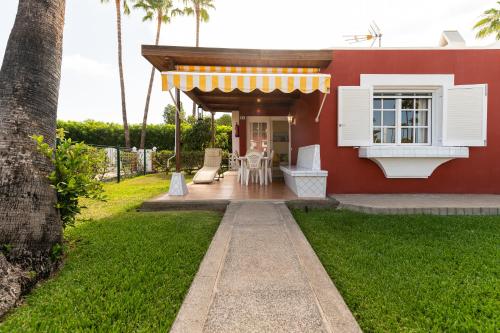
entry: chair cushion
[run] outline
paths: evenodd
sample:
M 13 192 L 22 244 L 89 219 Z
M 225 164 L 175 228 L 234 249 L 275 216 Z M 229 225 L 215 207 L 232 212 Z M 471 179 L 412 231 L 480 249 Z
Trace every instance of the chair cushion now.
M 206 166 L 197 171 L 193 179 L 193 183 L 197 184 L 200 183 L 212 183 L 217 174 L 217 173 L 219 169 L 218 167 L 206 167 Z

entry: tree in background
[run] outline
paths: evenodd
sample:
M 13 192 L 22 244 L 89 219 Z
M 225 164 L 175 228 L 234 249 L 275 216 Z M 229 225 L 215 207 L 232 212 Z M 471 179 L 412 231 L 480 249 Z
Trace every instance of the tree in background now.
M 9 37 L 0 73 L 0 260 L 4 255 L 12 263 L 19 264 L 24 270 L 36 273 L 34 278 L 47 277 L 54 265 L 51 257 L 52 251 L 62 242 L 62 226 L 59 213 L 55 206 L 57 201 L 55 189 L 51 188 L 48 176 L 55 168 L 50 160 L 37 151 L 37 146 L 31 135 L 44 135 L 50 148 L 55 146 L 56 120 L 61 69 L 65 6 L 65 0 L 19 0 L 16 18 Z M 4 287 L 3 282 L 8 283 L 8 273 L 3 266 L 0 270 L 0 289 Z M 6 305 L 0 304 L 0 317 Z M 27 287 L 23 281 L 23 292 Z
M 143 21 L 150 21 L 156 18 L 156 32 L 155 45 L 159 44 L 160 35 L 162 23 L 168 24 L 173 16 L 180 15 L 184 12 L 174 7 L 171 0 L 140 0 L 135 3 L 134 8 L 142 8 L 145 12 L 145 16 L 143 17 Z M 143 149 L 145 145 L 147 121 L 150 100 L 156 67 L 152 66 L 146 99 L 141 133 L 140 149 Z
M 211 117 L 205 117 L 201 119 L 197 119 L 195 123 L 189 128 L 184 133 L 182 142 L 184 150 L 193 151 L 201 151 L 208 147 L 209 147 L 211 138 Z
M 500 1 L 497 1 L 497 5 L 499 5 L 499 9 L 493 8 L 485 11 L 482 16 L 481 20 L 476 23 L 473 28 L 477 30 L 476 37 L 481 39 L 487 37 L 491 35 L 495 35 L 496 40 L 500 40 Z
M 195 46 L 199 48 L 200 24 L 202 22 L 208 22 L 210 17 L 208 13 L 208 9 L 215 9 L 215 7 L 212 0 L 183 0 L 186 7 L 184 8 L 183 12 L 188 15 L 194 15 L 196 22 L 196 33 Z M 196 105 L 193 101 L 192 114 L 194 118 L 196 115 Z
M 165 108 L 164 110 L 163 117 L 165 123 L 175 125 L 175 115 L 177 110 L 175 106 L 171 104 L 168 104 Z M 185 120 L 185 112 L 181 102 L 181 105 L 180 120 L 183 121 Z
M 232 126 L 232 116 L 228 114 L 223 114 L 222 116 L 217 119 L 216 120 L 216 125 L 219 126 Z
M 119 75 L 120 79 L 121 101 L 123 124 L 124 128 L 124 132 L 125 146 L 130 149 L 130 138 L 126 107 L 125 87 L 123 70 L 122 53 L 122 43 L 121 20 L 121 6 L 122 0 L 115 0 L 116 14 L 117 37 L 118 57 Z M 123 6 L 125 14 L 129 14 L 130 10 L 127 4 L 127 0 L 123 0 Z M 107 3 L 111 0 L 101 0 L 101 3 Z
M 208 22 L 210 17 L 208 13 L 208 9 L 215 9 L 215 7 L 212 0 L 183 0 L 186 7 L 184 9 L 184 13 L 188 15 L 194 15 L 196 22 L 196 39 L 195 46 L 199 48 L 200 24 L 202 22 Z

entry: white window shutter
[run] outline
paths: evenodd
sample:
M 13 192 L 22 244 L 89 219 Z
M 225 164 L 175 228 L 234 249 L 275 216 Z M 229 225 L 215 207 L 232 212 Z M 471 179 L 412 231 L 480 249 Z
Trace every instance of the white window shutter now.
M 487 112 L 487 84 L 478 84 L 476 85 L 465 85 L 455 86 L 447 90 L 447 97 L 445 101 L 443 117 L 443 146 L 486 146 Z
M 372 139 L 371 127 L 372 117 L 372 89 L 367 87 L 349 86 L 338 86 L 338 146 L 367 146 L 371 145 Z

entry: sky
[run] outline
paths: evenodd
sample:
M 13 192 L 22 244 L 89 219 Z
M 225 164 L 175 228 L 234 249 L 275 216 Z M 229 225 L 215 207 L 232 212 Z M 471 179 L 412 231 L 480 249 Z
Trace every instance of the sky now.
M 404 47 L 437 46 L 441 32 L 445 30 L 459 30 L 469 46 L 478 46 L 492 44 L 494 39 L 476 40 L 472 28 L 484 10 L 495 7 L 496 0 L 305 0 L 252 0 L 215 0 L 216 10 L 210 12 L 210 22 L 201 24 L 200 46 L 238 48 L 313 49 L 351 46 L 344 39 L 344 35 L 366 33 L 370 22 L 375 19 L 383 34 L 383 47 Z M 102 5 L 100 0 L 66 0 L 66 15 L 61 85 L 57 118 L 67 120 L 81 120 L 90 119 L 121 123 L 121 105 L 117 59 L 114 2 Z M 141 123 L 142 119 L 151 66 L 141 55 L 141 44 L 153 44 L 156 26 L 154 22 L 142 22 L 143 11 L 135 10 L 122 20 L 125 81 L 129 123 Z M 160 45 L 195 46 L 195 21 L 192 17 L 175 17 L 170 24 L 164 26 L 161 32 Z M 0 61 L 3 61 L 4 52 L 17 10 L 18 0 L 3 0 L 0 15 Z M 159 75 L 155 76 L 148 123 L 161 123 L 163 108 L 171 102 L 169 94 L 161 91 Z M 187 110 L 191 110 L 189 100 L 184 95 L 183 99 Z M 355 44 L 366 48 L 369 44 Z

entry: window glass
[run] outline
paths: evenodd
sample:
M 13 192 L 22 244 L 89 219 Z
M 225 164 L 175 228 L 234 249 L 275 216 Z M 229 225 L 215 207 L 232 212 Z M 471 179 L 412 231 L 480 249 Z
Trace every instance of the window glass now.
M 428 118 L 427 116 L 428 112 L 426 111 L 416 111 L 415 122 L 417 126 L 427 126 L 428 124 Z
M 373 114 L 373 126 L 381 126 L 382 122 L 382 118 L 381 111 L 374 111 Z
M 376 143 L 381 143 L 382 141 L 381 129 L 379 128 L 375 128 L 373 132 L 373 142 Z
M 427 109 L 428 107 L 428 99 L 420 98 L 418 99 L 416 99 L 416 108 L 419 109 Z
M 395 109 L 395 99 L 383 99 L 383 108 L 386 109 Z
M 384 128 L 383 135 L 384 133 L 384 139 L 383 137 L 384 143 L 395 143 L 395 128 Z
M 395 126 L 396 121 L 395 118 L 395 111 L 384 111 L 383 114 L 383 125 L 386 126 Z
M 402 128 L 401 131 L 401 143 L 413 143 L 413 128 Z
M 401 126 L 412 126 L 413 124 L 413 111 L 402 111 L 401 114 Z
M 409 99 L 405 98 L 406 99 L 402 99 L 402 109 L 413 109 L 414 107 L 414 101 L 413 99 Z
M 430 125 L 432 93 L 404 92 L 385 92 L 383 93 L 374 93 L 373 106 L 373 143 L 380 144 L 430 144 Z
M 415 143 L 428 143 L 428 129 L 426 128 L 416 128 L 415 131 Z

